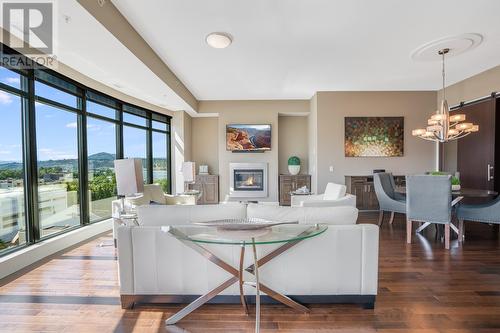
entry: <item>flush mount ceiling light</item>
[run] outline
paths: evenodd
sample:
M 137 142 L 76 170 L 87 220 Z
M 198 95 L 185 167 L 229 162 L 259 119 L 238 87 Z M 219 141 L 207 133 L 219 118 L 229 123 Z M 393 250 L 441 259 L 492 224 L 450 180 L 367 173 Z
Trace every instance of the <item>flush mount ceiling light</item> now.
M 214 32 L 207 35 L 206 40 L 207 44 L 210 46 L 214 48 L 221 49 L 226 48 L 231 45 L 232 41 L 232 39 L 230 35 L 226 33 L 220 32 Z

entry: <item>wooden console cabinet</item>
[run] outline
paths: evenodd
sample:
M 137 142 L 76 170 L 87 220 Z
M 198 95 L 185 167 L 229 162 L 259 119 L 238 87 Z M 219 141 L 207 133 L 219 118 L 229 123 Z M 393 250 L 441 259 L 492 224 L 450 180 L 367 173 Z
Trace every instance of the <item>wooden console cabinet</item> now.
M 212 204 L 219 204 L 219 175 L 197 175 L 196 180 L 194 184 L 189 184 L 188 189 L 194 190 L 198 190 L 202 192 L 202 196 L 198 199 L 197 204 L 201 205 Z
M 291 206 L 291 197 L 290 192 L 294 191 L 301 187 L 306 186 L 310 191 L 311 187 L 311 175 L 279 175 L 279 200 L 281 206 Z
M 347 188 L 347 192 L 356 196 L 356 207 L 360 210 L 378 210 L 379 206 L 374 187 L 373 176 L 345 176 L 345 183 Z M 405 180 L 405 176 L 394 176 L 396 186 L 404 186 Z

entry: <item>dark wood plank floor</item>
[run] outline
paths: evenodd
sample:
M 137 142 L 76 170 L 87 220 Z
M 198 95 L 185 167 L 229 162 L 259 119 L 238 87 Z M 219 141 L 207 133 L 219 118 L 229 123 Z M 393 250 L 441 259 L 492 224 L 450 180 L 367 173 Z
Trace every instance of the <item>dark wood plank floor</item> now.
M 415 236 L 413 245 L 405 244 L 404 218 L 398 215 L 392 227 L 385 223 L 381 231 L 379 294 L 375 310 L 366 310 L 354 305 L 311 305 L 312 310 L 309 315 L 298 314 L 282 305 L 263 305 L 262 332 L 477 332 L 500 332 L 500 243 L 497 230 L 487 225 L 467 225 L 467 240 L 462 247 L 454 240 L 450 251 L 444 250 L 443 243 L 435 239 L 433 229 L 429 229 L 423 236 Z M 51 259 L 40 266 L 16 278 L 0 280 L 0 332 L 165 332 L 164 320 L 181 307 L 167 306 L 160 308 L 141 308 L 128 311 L 120 309 L 115 251 L 112 246 L 98 247 L 101 242 L 111 244 L 111 235 L 106 235 Z M 252 316 L 246 317 L 238 305 L 207 305 L 190 315 L 175 328 L 167 332 L 252 332 L 254 323 Z M 360 216 L 360 222 L 374 224 L 378 215 L 365 213 Z

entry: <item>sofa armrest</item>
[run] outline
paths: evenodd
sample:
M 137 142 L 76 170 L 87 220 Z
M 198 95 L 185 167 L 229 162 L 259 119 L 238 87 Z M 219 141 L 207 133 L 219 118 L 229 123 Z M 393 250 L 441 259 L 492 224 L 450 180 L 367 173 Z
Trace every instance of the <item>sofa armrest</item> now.
M 125 295 L 129 294 L 130 295 L 134 293 L 134 269 L 133 256 L 132 235 L 131 231 L 132 227 L 122 225 L 117 227 L 117 243 L 118 259 L 119 271 L 120 293 Z
M 301 207 L 304 202 L 315 201 L 322 201 L 323 199 L 323 194 L 319 194 L 317 195 L 292 195 L 291 198 L 291 206 L 294 207 Z

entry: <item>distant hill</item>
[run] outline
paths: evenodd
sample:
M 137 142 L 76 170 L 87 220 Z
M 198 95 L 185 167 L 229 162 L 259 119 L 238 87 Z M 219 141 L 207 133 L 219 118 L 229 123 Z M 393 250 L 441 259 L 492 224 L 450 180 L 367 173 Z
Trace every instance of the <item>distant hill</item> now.
M 90 166 L 94 168 L 113 168 L 114 166 L 115 154 L 101 152 L 89 156 L 88 158 Z M 45 167 L 64 166 L 71 167 L 77 170 L 78 164 L 77 159 L 63 159 L 59 160 L 50 160 L 38 161 L 38 167 Z M 18 162 L 0 161 L 0 169 L 5 170 L 13 170 L 22 168 L 22 163 Z
M 89 156 L 88 159 L 89 160 L 109 160 L 114 161 L 116 158 L 116 156 L 117 155 L 104 152 L 100 152 Z

